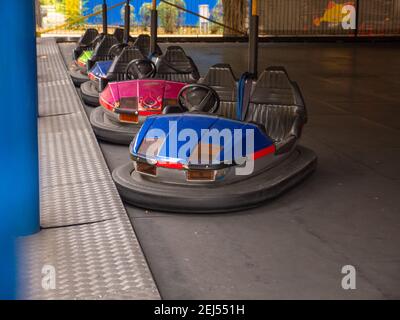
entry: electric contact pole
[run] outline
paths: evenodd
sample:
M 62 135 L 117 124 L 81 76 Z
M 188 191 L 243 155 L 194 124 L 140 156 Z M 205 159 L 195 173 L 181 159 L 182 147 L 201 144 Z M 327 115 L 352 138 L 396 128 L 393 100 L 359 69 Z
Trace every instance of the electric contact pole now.
M 249 20 L 249 50 L 248 69 L 250 73 L 257 77 L 258 71 L 258 47 L 259 25 L 259 18 L 257 10 L 258 6 L 257 0 L 250 0 L 249 7 L 250 12 L 251 12 Z
M 106 0 L 103 0 L 102 11 L 102 18 L 103 30 L 103 34 L 107 34 L 108 32 L 108 28 L 107 11 L 107 5 Z
M 124 17 L 125 21 L 124 32 L 124 43 L 128 43 L 129 42 L 130 30 L 130 0 L 127 0 L 125 6 L 125 15 Z
M 151 17 L 151 31 L 150 50 L 151 54 L 155 53 L 156 52 L 157 40 L 158 17 L 157 9 L 156 0 L 152 0 Z

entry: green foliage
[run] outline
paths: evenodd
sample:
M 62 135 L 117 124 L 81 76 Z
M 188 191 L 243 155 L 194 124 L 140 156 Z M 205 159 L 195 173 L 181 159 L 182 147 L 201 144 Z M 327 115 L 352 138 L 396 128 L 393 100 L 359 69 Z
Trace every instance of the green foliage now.
M 217 22 L 222 23 L 223 23 L 223 5 L 222 0 L 218 0 L 211 12 L 210 19 Z M 223 27 L 219 25 L 212 23 L 211 22 L 210 32 L 213 34 L 215 34 L 223 31 Z
M 83 18 L 83 13 L 86 9 L 86 6 L 88 2 L 88 0 L 57 0 L 55 1 L 59 3 L 60 9 L 56 10 L 60 10 L 65 12 L 66 21 L 69 22 L 73 22 L 75 26 L 81 25 L 85 23 L 85 21 L 81 21 L 77 23 L 75 21 L 79 20 L 79 19 Z M 82 3 L 82 7 L 81 9 L 81 5 Z M 56 7 L 57 8 L 57 4 Z
M 55 5 L 56 0 L 40 0 L 40 4 L 43 5 Z
M 146 2 L 144 3 L 143 3 L 140 9 L 139 14 L 141 18 L 143 27 L 144 27 L 144 30 L 147 30 L 151 23 L 151 11 L 152 5 L 150 2 Z
M 158 12 L 160 24 L 164 29 L 166 33 L 174 33 L 177 28 L 183 25 L 184 22 L 185 12 L 178 9 L 163 2 L 158 5 Z M 186 8 L 186 4 L 184 0 L 168 0 L 172 3 L 184 8 Z
M 64 0 L 55 0 L 54 2 L 56 9 L 57 12 L 63 13 L 65 12 L 67 8 L 66 7 L 66 1 Z M 70 17 L 67 17 L 67 18 L 68 19 Z M 68 15 L 68 13 L 66 14 Z

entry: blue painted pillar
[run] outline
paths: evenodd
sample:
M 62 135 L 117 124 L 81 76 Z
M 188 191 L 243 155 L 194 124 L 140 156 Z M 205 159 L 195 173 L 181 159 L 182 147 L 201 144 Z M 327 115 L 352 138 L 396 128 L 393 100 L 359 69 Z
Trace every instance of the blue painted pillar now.
M 0 148 L 0 169 L 3 173 L 0 177 L 1 190 L 0 197 L 1 206 L 0 219 L 7 214 L 15 235 L 28 235 L 39 231 L 39 198 L 38 165 L 37 103 L 37 87 L 36 44 L 34 6 L 34 0 L 20 0 L 16 1 L 0 1 L 0 22 L 1 26 L 0 57 L 1 101 Z
M 1 102 L 0 125 L 0 264 L 0 298 L 13 298 L 15 294 L 15 282 L 16 269 L 14 243 L 17 236 L 29 235 L 39 231 L 40 226 L 39 217 L 38 149 L 37 120 L 37 80 L 34 0 L 1 1 L 0 6 L 0 96 Z

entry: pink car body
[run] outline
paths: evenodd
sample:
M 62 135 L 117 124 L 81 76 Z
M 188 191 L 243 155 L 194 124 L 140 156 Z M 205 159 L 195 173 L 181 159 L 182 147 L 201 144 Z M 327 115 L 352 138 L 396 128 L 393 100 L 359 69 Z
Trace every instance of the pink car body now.
M 107 110 L 119 115 L 120 122 L 139 123 L 139 117 L 145 117 L 162 113 L 164 107 L 168 105 L 176 105 L 179 92 L 187 83 L 176 82 L 164 80 L 148 79 L 142 80 L 133 80 L 109 83 L 100 95 L 99 99 L 100 105 Z

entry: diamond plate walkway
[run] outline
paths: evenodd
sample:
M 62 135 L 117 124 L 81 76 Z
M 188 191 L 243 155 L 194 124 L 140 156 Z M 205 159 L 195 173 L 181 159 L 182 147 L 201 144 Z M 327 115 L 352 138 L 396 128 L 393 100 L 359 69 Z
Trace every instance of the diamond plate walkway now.
M 21 291 L 24 298 L 33 299 L 160 299 L 159 294 L 148 266 L 119 196 L 73 84 L 69 77 L 57 44 L 53 39 L 39 39 L 38 44 L 39 118 L 39 140 L 41 211 L 41 232 L 22 241 Z M 55 278 L 47 278 L 53 275 L 45 272 L 44 266 L 54 267 Z M 46 283 L 51 284 L 48 279 L 55 280 L 55 289 L 44 289 Z

